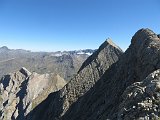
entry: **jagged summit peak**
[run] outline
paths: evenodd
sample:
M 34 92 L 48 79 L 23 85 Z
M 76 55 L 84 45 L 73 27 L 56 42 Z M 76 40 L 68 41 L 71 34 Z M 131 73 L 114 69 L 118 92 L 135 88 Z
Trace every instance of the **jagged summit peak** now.
M 137 43 L 138 40 L 138 43 L 143 42 L 149 38 L 158 38 L 158 37 L 153 31 L 148 28 L 143 28 L 139 30 L 138 30 L 133 37 L 131 43 L 133 44 Z
M 2 46 L 1 48 L 0 46 L 0 51 L 8 51 L 10 49 L 6 46 Z
M 111 40 L 113 39 L 108 38 L 107 40 L 106 38 L 106 43 L 110 45 L 119 49 L 121 49 Z
M 84 62 L 78 72 L 79 74 L 79 71 L 80 71 L 93 61 L 98 58 L 99 54 L 102 54 L 106 52 L 106 53 L 109 52 L 113 51 L 111 52 L 115 51 L 113 52 L 118 51 L 121 55 L 123 53 L 122 49 L 115 44 L 110 38 L 109 38 L 105 40 L 100 46 L 91 56 L 87 58 L 85 62 Z
M 8 49 L 8 47 L 6 46 L 2 46 L 1 49 Z
M 100 51 L 106 47 L 107 46 L 111 46 L 116 48 L 122 51 L 121 48 L 116 45 L 112 40 L 113 39 L 107 38 L 104 42 L 104 44 L 103 42 L 99 48 Z
M 152 35 L 155 36 L 153 35 L 157 36 L 156 35 L 151 29 L 147 28 L 143 28 L 139 30 L 135 33 L 135 35 L 139 35 L 152 36 Z
M 31 75 L 31 72 L 24 67 L 22 67 L 19 71 L 26 76 L 26 77 Z

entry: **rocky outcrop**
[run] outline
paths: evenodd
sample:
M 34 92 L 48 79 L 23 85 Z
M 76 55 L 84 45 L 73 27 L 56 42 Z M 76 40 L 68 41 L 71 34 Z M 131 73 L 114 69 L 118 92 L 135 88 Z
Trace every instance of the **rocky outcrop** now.
M 160 116 L 160 68 L 152 73 L 142 81 L 141 82 L 137 82 L 126 88 L 126 89 L 122 95 L 122 99 L 123 99 L 119 106 L 118 112 L 117 117 L 118 115 L 118 120 L 132 120 L 134 119 L 139 120 L 137 119 L 144 120 L 158 120 Z
M 26 115 L 40 103 L 45 99 L 46 99 L 49 94 L 54 91 L 58 91 L 60 89 L 66 84 L 65 80 L 58 75 L 56 74 L 39 74 L 34 72 L 34 73 L 29 72 L 26 68 L 22 67 L 19 71 L 3 76 L 0 82 L 0 110 L 1 116 L 0 114 L 0 119 L 5 120 L 24 120 Z
M 70 81 L 63 89 L 57 92 L 52 94 L 44 101 L 37 107 L 28 115 L 28 119 L 37 120 L 51 120 L 51 119 L 55 120 L 62 119 L 65 115 L 71 106 L 88 91 L 92 88 L 97 81 L 98 80 L 99 80 L 106 70 L 110 68 L 111 65 L 117 61 L 122 54 L 122 50 L 114 44 L 112 43 L 110 39 L 108 39 L 99 47 L 100 48 L 84 62 L 77 75 L 72 79 Z M 79 107 L 75 108 L 77 109 L 73 109 L 74 112 L 76 112 Z

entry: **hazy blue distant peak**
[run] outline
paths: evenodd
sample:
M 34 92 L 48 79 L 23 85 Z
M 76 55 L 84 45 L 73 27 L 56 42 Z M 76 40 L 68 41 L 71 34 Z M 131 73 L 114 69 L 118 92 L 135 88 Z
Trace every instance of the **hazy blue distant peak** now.
M 0 49 L 8 50 L 8 47 L 7 46 L 4 46 L 0 47 Z
M 0 47 L 0 52 L 4 52 L 9 51 L 8 47 L 4 46 L 1 46 L 3 47 Z

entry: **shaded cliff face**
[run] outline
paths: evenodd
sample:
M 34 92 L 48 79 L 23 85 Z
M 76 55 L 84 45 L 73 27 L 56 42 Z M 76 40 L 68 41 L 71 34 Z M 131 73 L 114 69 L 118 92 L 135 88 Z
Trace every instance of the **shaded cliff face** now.
M 37 107 L 28 115 L 28 119 L 37 120 L 49 120 L 54 119 L 52 120 L 62 119 L 67 113 L 67 112 L 70 108 L 79 98 L 83 97 L 84 94 L 92 88 L 97 81 L 98 80 L 99 80 L 106 70 L 109 69 L 110 66 L 117 61 L 122 54 L 123 53 L 121 49 L 117 46 L 109 39 L 108 39 L 100 46 L 98 50 L 91 55 L 83 64 L 78 73 L 73 79 L 71 79 L 69 83 L 61 90 L 48 96 L 48 98 L 44 101 Z M 77 111 L 78 108 L 79 110 L 79 106 L 72 110 L 75 111 L 73 112 Z
M 38 74 L 34 72 L 34 73 L 29 72 L 26 68 L 21 68 L 19 71 L 3 76 L 0 82 L 0 110 L 1 116 L 0 114 L 0 119 L 7 120 L 15 120 L 13 119 L 20 120 L 24 120 L 26 115 L 40 103 L 45 99 L 46 99 L 49 94 L 54 91 L 56 91 L 60 89 L 66 84 L 65 80 L 60 77 L 59 75 L 55 74 Z

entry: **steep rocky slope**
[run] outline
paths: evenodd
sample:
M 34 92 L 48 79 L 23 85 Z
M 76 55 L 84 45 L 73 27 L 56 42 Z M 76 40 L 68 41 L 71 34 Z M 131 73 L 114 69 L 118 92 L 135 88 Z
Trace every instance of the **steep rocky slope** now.
M 15 50 L 11 49 L 8 49 L 7 47 L 1 47 L 0 50 L 0 77 L 4 76 L 3 75 L 17 71 L 22 67 L 26 67 L 29 71 L 33 72 L 34 71 L 40 74 L 51 73 L 59 74 L 62 77 L 66 80 L 70 80 L 70 79 L 79 69 L 82 64 L 88 57 L 88 56 L 94 52 L 94 50 L 87 49 L 85 50 L 73 51 L 69 51 L 59 52 L 61 51 L 55 52 L 32 52 L 20 49 Z
M 29 114 L 28 118 L 32 116 L 34 120 L 38 119 L 42 120 L 46 119 L 47 120 L 108 120 L 106 119 L 115 120 L 117 119 L 122 120 L 126 120 L 135 119 L 144 120 L 159 119 L 160 115 L 160 97 L 159 93 L 160 89 L 159 75 L 160 61 L 160 38 L 152 31 L 148 29 L 141 29 L 134 35 L 131 41 L 131 44 L 127 50 L 120 58 L 117 62 L 111 65 L 108 69 L 104 70 L 106 72 L 101 76 L 95 77 L 99 79 L 94 80 L 94 76 L 90 77 L 81 77 L 81 79 L 77 79 L 86 67 L 91 64 L 84 63 L 81 70 L 78 75 L 61 90 L 58 92 L 52 94 Z M 95 74 L 96 70 L 91 67 L 88 71 L 93 69 Z
M 121 49 L 117 46 L 109 39 L 108 39 L 99 47 L 100 48 L 84 62 L 77 75 L 61 90 L 48 96 L 48 98 L 44 101 L 30 113 L 27 117 L 27 119 L 38 120 L 49 120 L 54 119 L 52 120 L 62 119 L 63 117 L 69 109 L 73 104 L 75 102 L 80 98 L 83 97 L 84 94 L 92 88 L 97 81 L 98 80 L 99 80 L 106 70 L 109 69 L 112 64 L 118 60 L 118 59 L 122 54 L 123 53 Z M 75 112 L 79 109 L 79 106 L 72 110 Z
M 41 75 L 34 72 L 34 73 L 29 72 L 26 68 L 21 68 L 19 71 L 3 76 L 1 80 L 0 81 L 0 119 L 7 120 L 24 120 L 26 115 L 40 103 L 45 99 L 46 99 L 50 92 L 56 91 L 62 88 L 66 83 L 64 79 L 62 78 L 57 74 L 41 74 Z

